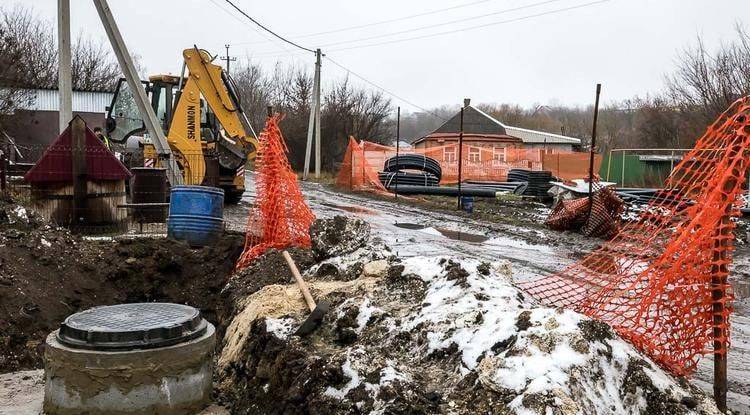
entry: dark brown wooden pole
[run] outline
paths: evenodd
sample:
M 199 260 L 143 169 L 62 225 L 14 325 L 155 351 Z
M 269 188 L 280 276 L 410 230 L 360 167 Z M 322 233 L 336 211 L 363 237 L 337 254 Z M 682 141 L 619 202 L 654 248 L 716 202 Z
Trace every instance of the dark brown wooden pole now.
M 395 182 L 394 181 L 395 189 L 395 198 L 398 202 L 398 178 L 397 176 L 399 171 L 400 139 L 400 106 L 398 106 L 397 109 L 396 137 L 396 163 Z
M 727 413 L 727 364 L 728 342 L 727 322 L 724 317 L 725 312 L 726 292 L 729 271 L 727 261 L 727 253 L 730 248 L 731 216 L 732 205 L 728 204 L 726 211 L 720 222 L 713 244 L 712 265 L 711 269 L 712 277 L 712 301 L 713 323 L 714 373 L 713 386 L 714 398 L 718 409 L 723 413 Z M 729 203 L 726 195 L 733 190 L 737 180 L 733 177 L 724 182 L 722 203 Z M 735 147 L 734 152 L 743 151 Z M 744 172 L 744 168 L 738 170 Z
M 461 107 L 460 116 L 460 128 L 458 142 L 459 149 L 458 150 L 458 209 L 462 209 L 462 192 L 461 188 L 462 174 L 462 147 L 463 141 L 464 119 L 464 107 Z
M 86 173 L 87 169 L 86 162 L 86 125 L 82 118 L 75 116 L 71 122 L 71 153 L 72 167 L 73 189 L 73 211 L 75 216 L 72 222 L 73 225 L 80 225 L 84 223 L 87 215 L 87 180 Z
M 590 145 L 589 166 L 589 184 L 588 188 L 589 192 L 588 194 L 589 204 L 589 216 L 591 211 L 593 200 L 593 191 L 594 169 L 594 164 L 596 140 L 597 131 L 598 115 L 599 102 L 601 89 L 601 84 L 597 84 L 596 89 L 596 96 L 595 101 L 591 141 Z
M 726 208 L 713 241 L 713 248 L 711 272 L 713 325 L 714 371 L 713 387 L 714 397 L 717 407 L 723 413 L 727 413 L 727 395 L 728 385 L 727 381 L 728 355 L 728 322 L 725 318 L 729 269 L 728 268 L 728 254 L 732 229 L 731 220 L 731 214 L 734 207 L 728 196 L 737 185 L 737 180 L 744 180 L 747 170 L 747 165 L 742 159 L 722 186 L 721 202 Z M 743 145 L 739 143 L 733 143 L 732 147 L 728 150 L 727 159 L 736 159 L 743 151 Z
M 726 246 L 729 228 L 729 217 L 726 215 L 726 220 L 722 219 L 719 234 L 716 245 L 722 247 L 719 249 L 715 249 L 713 259 L 714 263 L 714 267 L 719 268 L 718 272 L 713 272 L 712 279 L 713 321 L 714 325 L 713 332 L 714 340 L 713 344 L 714 350 L 714 376 L 713 387 L 714 397 L 717 407 L 722 413 L 726 413 L 727 409 L 727 346 L 726 335 L 727 329 L 721 326 L 726 324 L 723 314 L 726 294 L 725 290 L 727 279 L 726 264 L 723 263 L 726 259 Z M 719 261 L 719 265 L 715 264 Z

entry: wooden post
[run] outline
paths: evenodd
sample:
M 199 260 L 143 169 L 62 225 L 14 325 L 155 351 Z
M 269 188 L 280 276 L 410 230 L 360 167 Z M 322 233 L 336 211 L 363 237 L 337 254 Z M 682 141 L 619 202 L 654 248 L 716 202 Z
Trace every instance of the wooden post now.
M 719 411 L 723 413 L 727 413 L 727 370 L 728 336 L 727 328 L 728 322 L 724 317 L 725 312 L 726 292 L 729 272 L 727 254 L 730 248 L 729 244 L 732 230 L 731 223 L 732 201 L 727 200 L 727 196 L 737 185 L 737 177 L 743 179 L 746 174 L 746 163 L 740 161 L 730 178 L 725 181 L 722 187 L 721 203 L 727 206 L 713 241 L 712 265 L 711 269 L 713 326 L 714 370 L 713 389 L 715 402 Z M 742 145 L 735 143 L 728 152 L 727 159 L 734 158 L 743 151 Z
M 395 183 L 395 198 L 398 202 L 398 180 L 399 164 L 400 142 L 400 105 L 397 108 L 397 113 L 396 136 L 396 172 L 394 173 L 396 178 Z
M 71 224 L 74 225 L 79 225 L 83 224 L 87 215 L 87 180 L 86 173 L 87 169 L 86 162 L 86 124 L 80 117 L 76 116 L 71 122 L 71 153 L 72 167 L 73 189 L 73 211 L 75 216 Z
M 463 140 L 464 118 L 464 111 L 465 106 L 461 108 L 460 115 L 460 128 L 458 142 L 459 147 L 458 152 L 458 209 L 460 210 L 462 207 L 462 191 L 461 187 L 462 175 L 462 150 Z
M 588 216 L 590 216 L 593 203 L 594 162 L 596 141 L 597 127 L 598 115 L 599 101 L 601 89 L 601 84 L 596 84 L 596 96 L 595 101 L 591 141 L 590 145 L 589 164 L 589 168 L 588 203 Z

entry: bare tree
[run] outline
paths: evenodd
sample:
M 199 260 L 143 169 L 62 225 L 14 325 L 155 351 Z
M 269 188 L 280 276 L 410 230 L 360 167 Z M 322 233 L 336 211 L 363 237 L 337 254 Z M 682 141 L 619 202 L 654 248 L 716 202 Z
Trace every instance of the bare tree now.
M 93 41 L 91 38 L 79 34 L 74 43 L 72 49 L 72 78 L 73 88 L 78 90 L 97 91 L 108 91 L 113 89 L 116 80 L 120 77 L 121 71 L 118 63 L 113 57 L 109 48 L 102 43 Z
M 386 98 L 381 92 L 369 91 L 351 86 L 348 78 L 335 84 L 331 90 L 325 94 L 321 119 L 322 131 L 324 141 L 322 159 L 322 165 L 327 169 L 335 169 L 337 165 L 343 158 L 349 136 L 362 140 L 390 144 L 394 138 L 392 120 L 388 120 L 393 114 L 390 99 Z
M 244 109 L 254 126 L 261 129 L 265 121 L 267 105 L 273 105 L 274 111 L 283 115 L 281 125 L 289 151 L 289 158 L 293 168 L 302 169 L 306 148 L 308 124 L 313 86 L 312 74 L 303 68 L 278 64 L 270 71 L 264 72 L 260 66 L 250 63 L 234 71 L 234 77 Z M 321 114 L 322 154 L 322 167 L 327 170 L 335 169 L 342 158 L 348 142 L 349 135 L 376 142 L 390 142 L 393 138 L 390 101 L 380 93 L 354 87 L 346 79 L 336 83 L 327 91 L 323 91 Z
M 678 64 L 676 72 L 666 78 L 667 89 L 666 96 L 674 108 L 680 113 L 682 125 L 679 135 L 687 135 L 694 139 L 711 122 L 733 102 L 740 97 L 750 94 L 750 33 L 738 23 L 736 29 L 737 38 L 731 42 L 722 44 L 716 51 L 710 52 L 706 48 L 702 38 L 698 37 L 696 44 L 685 49 L 678 57 Z

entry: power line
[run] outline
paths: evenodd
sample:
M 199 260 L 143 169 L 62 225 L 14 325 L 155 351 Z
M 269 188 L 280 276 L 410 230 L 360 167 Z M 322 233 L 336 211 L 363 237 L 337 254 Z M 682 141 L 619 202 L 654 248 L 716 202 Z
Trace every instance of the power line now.
M 249 27 L 260 36 L 266 40 L 266 42 L 273 42 L 273 39 L 269 38 L 266 34 L 258 30 L 254 25 L 250 24 L 223 7 L 217 0 L 209 0 L 218 8 L 231 17 L 240 23 Z M 282 49 L 288 53 L 293 53 L 291 50 L 286 48 L 283 44 L 278 44 Z M 277 50 L 272 53 L 280 53 L 281 51 Z M 232 46 L 232 44 L 229 45 Z
M 447 121 L 447 120 L 433 112 L 414 103 L 382 87 L 367 79 L 348 68 L 340 64 L 332 59 L 326 55 L 322 56 L 335 65 L 361 80 L 374 87 L 397 99 L 423 111 L 443 121 Z
M 494 12 L 449 21 L 427 25 L 395 32 L 371 36 L 362 38 L 340 41 L 321 45 L 321 47 L 325 47 L 370 40 L 418 31 L 432 28 L 479 19 L 526 9 L 541 6 L 547 4 L 559 2 L 565 0 L 547 0 L 545 1 L 539 2 L 513 8 L 505 9 Z
M 510 23 L 529 19 L 542 16 L 549 15 L 599 4 L 608 2 L 613 0 L 600 0 L 591 2 L 554 10 L 534 14 L 495 22 L 485 24 L 447 31 L 406 38 L 361 45 L 357 45 L 348 47 L 327 50 L 331 52 L 365 48 L 389 44 L 398 43 L 415 40 L 423 39 L 450 34 L 455 33 L 474 30 L 487 27 Z
M 440 13 L 456 9 L 468 7 L 483 3 L 486 3 L 495 0 L 480 0 L 458 5 L 414 14 L 365 24 L 355 25 L 337 29 L 294 36 L 291 37 L 296 38 L 308 38 L 328 34 L 354 30 L 369 27 L 406 20 Z M 243 42 L 241 43 L 236 43 L 233 45 L 243 45 L 257 43 L 265 43 L 263 42 Z
M 279 39 L 283 41 L 300 49 L 305 50 L 309 52 L 315 53 L 315 51 L 311 49 L 303 47 L 296 43 L 281 36 L 268 28 L 250 16 L 237 6 L 230 0 L 224 0 L 229 4 L 236 10 L 248 19 L 261 28 L 274 36 Z
M 592 2 L 538 13 L 534 14 L 490 23 L 482 25 L 456 29 L 442 32 L 427 34 L 408 38 L 396 39 L 387 41 L 341 48 L 328 49 L 332 52 L 355 49 L 421 39 L 449 34 L 519 21 L 551 14 L 558 13 L 601 3 L 607 2 L 612 0 L 599 0 Z M 321 47 L 325 47 L 397 35 L 439 26 L 471 20 L 484 17 L 506 13 L 553 3 L 565 0 L 547 0 L 544 1 L 482 15 L 459 19 L 447 22 L 414 28 L 392 33 L 373 36 L 365 38 L 356 39 L 337 42 L 321 45 Z M 277 52 L 269 52 L 258 55 L 263 57 L 274 56 L 285 56 Z

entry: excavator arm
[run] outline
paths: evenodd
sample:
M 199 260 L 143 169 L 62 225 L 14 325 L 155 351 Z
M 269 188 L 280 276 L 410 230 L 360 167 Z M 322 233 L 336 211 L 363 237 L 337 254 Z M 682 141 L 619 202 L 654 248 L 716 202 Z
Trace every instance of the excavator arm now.
M 212 63 L 212 58 L 207 51 L 195 47 L 183 50 L 183 58 L 189 74 L 187 84 L 194 83 L 198 88 L 206 103 L 211 109 L 219 123 L 223 127 L 225 135 L 218 138 L 219 160 L 222 166 L 229 169 L 237 169 L 249 159 L 254 159 L 258 146 L 257 137 L 242 108 L 235 88 L 231 79 L 223 70 L 221 66 Z

